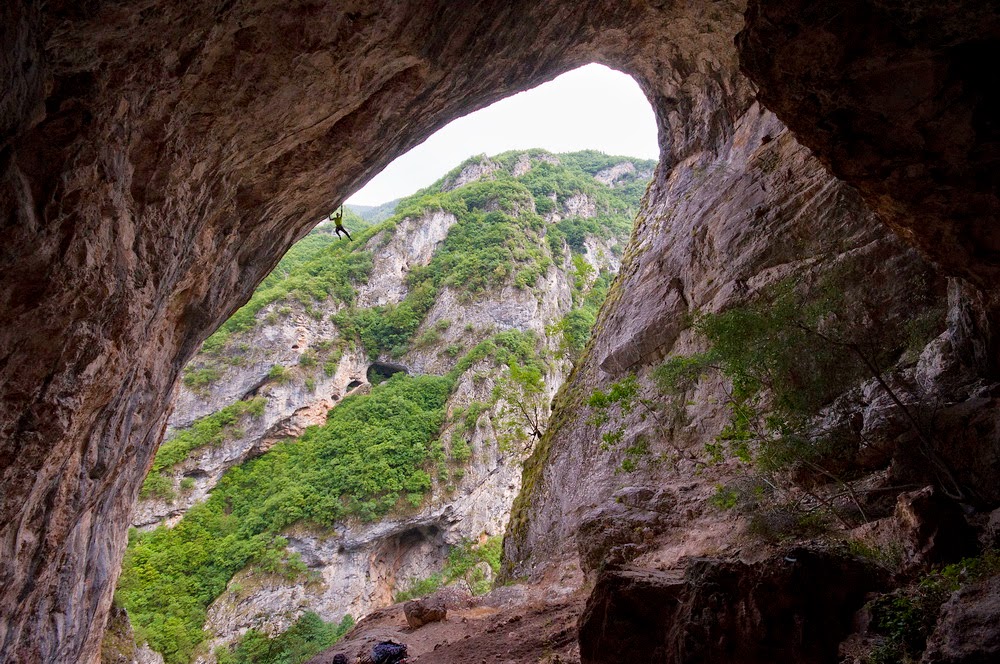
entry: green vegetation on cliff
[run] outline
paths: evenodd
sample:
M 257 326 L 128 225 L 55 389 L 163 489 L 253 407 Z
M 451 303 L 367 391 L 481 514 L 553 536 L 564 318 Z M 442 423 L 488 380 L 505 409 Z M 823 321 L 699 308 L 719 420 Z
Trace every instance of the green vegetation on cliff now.
M 803 466 L 825 475 L 838 474 L 854 443 L 815 426 L 813 419 L 839 395 L 863 380 L 877 380 L 888 390 L 883 374 L 894 365 L 914 342 L 911 321 L 889 319 L 877 302 L 866 301 L 856 293 L 848 294 L 848 285 L 863 282 L 847 265 L 829 272 L 811 286 L 791 281 L 781 282 L 755 301 L 717 313 L 705 313 L 694 316 L 693 327 L 708 343 L 708 351 L 699 355 L 671 358 L 655 372 L 662 389 L 683 388 L 704 371 L 719 371 L 731 387 L 729 394 L 730 420 L 708 451 L 716 460 L 730 454 L 768 474 L 792 466 Z M 919 334 L 919 347 L 939 332 L 944 312 L 931 305 L 932 294 L 914 297 L 914 316 L 932 321 Z
M 221 647 L 214 652 L 218 664 L 300 664 L 333 645 L 356 624 L 354 620 L 349 614 L 339 623 L 326 623 L 315 612 L 306 612 L 287 630 L 276 636 L 269 636 L 260 630 L 249 629 L 232 649 Z
M 492 358 L 501 366 L 512 364 L 540 369 L 533 335 L 512 330 L 497 334 L 472 349 L 447 376 L 410 376 L 400 373 L 372 388 L 371 393 L 348 396 L 331 412 L 325 425 L 308 429 L 300 438 L 275 445 L 267 454 L 230 469 L 205 502 L 192 507 L 174 528 L 161 527 L 149 532 L 131 531 L 117 598 L 127 608 L 138 635 L 166 657 L 168 664 L 186 663 L 205 636 L 202 629 L 208 607 L 236 572 L 253 563 L 272 573 L 298 574 L 305 569 L 282 552 L 286 543 L 280 531 L 299 522 L 326 529 L 345 519 L 376 520 L 390 511 L 418 506 L 432 484 L 431 472 L 436 461 L 437 438 L 445 419 L 445 405 L 457 378 L 480 359 Z M 204 423 L 230 421 L 233 413 L 200 421 L 203 438 L 218 435 L 219 428 Z M 245 413 L 257 402 L 243 402 Z
M 243 433 L 235 426 L 246 416 L 259 418 L 263 413 L 267 401 L 262 396 L 253 399 L 234 403 L 217 412 L 198 419 L 188 428 L 180 430 L 163 442 L 157 452 L 151 469 L 144 482 L 140 491 L 140 498 L 157 497 L 166 500 L 170 500 L 175 496 L 171 480 L 162 472 L 185 459 L 194 450 L 208 445 L 219 446 L 228 438 L 239 438 Z
M 435 481 L 448 491 L 474 453 L 469 442 L 482 411 L 505 404 L 492 418 L 493 427 L 508 427 L 517 434 L 496 432 L 502 450 L 523 439 L 525 427 L 539 437 L 547 409 L 543 379 L 549 369 L 539 350 L 546 342 L 528 331 L 508 330 L 494 334 L 469 325 L 469 343 L 454 343 L 440 351 L 455 361 L 445 377 L 397 374 L 368 393 L 347 397 L 331 410 L 325 425 L 308 429 L 300 438 L 279 443 L 266 454 L 228 470 L 206 501 L 190 509 L 175 527 L 131 533 L 117 599 L 128 609 L 137 634 L 173 664 L 189 661 L 207 635 L 202 631 L 208 607 L 237 572 L 251 565 L 265 572 L 292 576 L 306 572 L 302 563 L 287 553 L 281 533 L 296 523 L 322 529 L 347 520 L 374 521 L 392 511 L 418 508 Z M 303 383 L 308 391 L 315 389 L 318 371 L 333 375 L 342 352 L 357 344 L 374 357 L 433 345 L 451 322 L 445 321 L 414 338 L 444 288 L 466 302 L 511 288 L 530 290 L 554 267 L 571 270 L 573 310 L 548 333 L 561 335 L 565 352 L 573 357 L 585 343 L 612 276 L 606 272 L 596 273 L 584 257 L 592 237 L 610 251 L 626 239 L 646 179 L 629 178 L 612 188 L 593 180 L 593 173 L 629 160 L 590 153 L 557 156 L 562 165 L 547 163 L 557 157 L 539 152 L 525 172 L 521 152 L 495 158 L 507 166 L 481 180 L 448 190 L 449 177 L 399 203 L 391 219 L 354 232 L 355 241 L 338 240 L 321 227 L 297 244 L 242 308 L 211 337 L 184 375 L 188 387 L 204 392 L 226 375 L 227 365 L 244 366 L 260 360 L 247 333 L 288 316 L 329 317 L 338 331 L 302 352 L 294 367 L 274 364 L 266 379 L 273 386 Z M 355 290 L 377 268 L 372 258 L 390 243 L 404 221 L 443 211 L 456 219 L 426 265 L 410 269 L 405 297 L 399 303 L 365 309 L 356 306 Z M 165 496 L 174 489 L 166 471 L 193 450 L 239 434 L 240 418 L 260 415 L 264 399 L 237 403 L 203 419 L 162 446 L 144 494 Z M 500 370 L 491 397 L 456 410 L 447 423 L 451 436 L 440 439 L 448 398 L 462 374 L 487 358 Z M 323 639 L 315 621 L 301 627 L 291 646 L 256 634 L 225 655 L 252 662 L 258 650 L 282 655 Z M 499 540 L 484 547 L 458 547 L 442 575 L 463 575 L 481 590 L 485 581 L 470 570 L 483 559 L 496 569 Z M 591 217 L 544 217 L 539 212 L 566 214 L 569 207 Z
M 442 288 L 454 288 L 466 300 L 510 284 L 520 289 L 532 288 L 549 268 L 564 257 L 564 246 L 576 257 L 586 252 L 586 237 L 601 238 L 616 252 L 627 238 L 648 179 L 630 174 L 611 188 L 597 181 L 592 175 L 618 164 L 630 163 L 645 174 L 652 171 L 655 162 L 610 156 L 594 151 L 554 155 L 538 150 L 505 153 L 494 158 L 499 168 L 485 178 L 450 190 L 445 189 L 466 166 L 488 159 L 482 156 L 469 159 L 433 185 L 399 202 L 391 218 L 355 233 L 353 242 L 339 241 L 322 226 L 295 245 L 253 295 L 203 346 L 208 354 L 220 352 L 234 334 L 250 330 L 262 322 L 259 315 L 266 306 L 282 301 L 297 302 L 310 314 L 318 303 L 332 297 L 347 305 L 334 318 L 344 338 L 358 340 L 373 357 L 384 353 L 403 354 Z M 438 211 L 451 213 L 457 219 L 428 265 L 414 268 L 407 277 L 408 293 L 403 302 L 367 309 L 354 309 L 355 285 L 365 282 L 373 269 L 371 241 L 388 242 L 402 220 Z M 191 388 L 210 386 L 222 373 L 217 361 L 204 357 L 186 368 L 185 379 Z M 567 342 L 572 349 L 581 347 L 582 329 L 597 312 L 592 297 L 590 303 L 577 302 L 585 310 L 567 323 Z M 561 207 L 571 198 L 590 216 L 565 215 Z M 514 165 L 525 156 L 532 158 L 532 167 L 516 177 Z M 560 211 L 560 215 L 547 224 L 542 215 Z M 597 285 L 606 287 L 607 279 Z
M 222 592 L 232 575 L 250 563 L 262 564 L 271 571 L 282 571 L 283 557 L 273 555 L 285 546 L 278 533 L 284 528 L 301 521 L 327 527 L 348 516 L 370 521 L 383 515 L 407 495 L 422 495 L 432 483 L 423 465 L 444 419 L 444 406 L 453 382 L 447 377 L 410 377 L 399 374 L 365 395 L 347 397 L 331 414 L 326 425 L 308 430 L 300 439 L 276 445 L 268 454 L 229 470 L 206 501 L 190 509 L 175 527 L 131 534 L 118 591 L 119 599 L 128 610 L 138 634 L 171 663 L 188 662 L 195 646 L 203 640 L 202 626 L 209 603 Z

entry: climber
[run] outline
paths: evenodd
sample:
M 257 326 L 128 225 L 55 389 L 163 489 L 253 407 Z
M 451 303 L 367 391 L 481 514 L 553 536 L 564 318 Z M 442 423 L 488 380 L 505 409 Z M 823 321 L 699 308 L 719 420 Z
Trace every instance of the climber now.
M 343 215 L 343 207 L 342 205 L 335 215 L 331 213 L 330 218 L 335 224 L 335 231 L 338 236 L 342 233 L 347 236 L 348 240 L 352 240 L 352 239 L 348 231 L 344 228 L 342 219 Z

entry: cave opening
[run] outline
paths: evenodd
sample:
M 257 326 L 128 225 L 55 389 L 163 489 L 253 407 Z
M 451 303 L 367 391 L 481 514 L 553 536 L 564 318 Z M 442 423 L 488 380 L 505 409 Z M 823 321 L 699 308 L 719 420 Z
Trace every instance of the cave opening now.
M 150 11 L 137 15 L 102 2 L 73 8 L 14 0 L 6 14 L 15 28 L 0 36 L 10 54 L 13 104 L 3 104 L 4 196 L 13 230 L 1 291 L 13 294 L 2 336 L 7 349 L 0 387 L 11 458 L 0 519 L 5 566 L 0 575 L 0 659 L 15 661 L 91 661 L 96 654 L 125 540 L 125 515 L 166 427 L 168 404 L 181 367 L 203 337 L 243 300 L 294 240 L 303 236 L 333 198 L 340 198 L 461 109 L 481 105 L 593 55 L 627 63 L 641 74 L 662 122 L 663 169 L 726 141 L 749 100 L 737 64 L 750 79 L 757 99 L 776 114 L 843 179 L 851 183 L 952 272 L 980 286 L 996 283 L 996 269 L 978 243 L 946 239 L 988 238 L 986 213 L 965 207 L 983 200 L 968 183 L 987 182 L 985 139 L 953 112 L 949 122 L 938 121 L 941 105 L 885 104 L 887 90 L 903 100 L 913 91 L 902 68 L 869 87 L 803 54 L 841 54 L 862 73 L 876 70 L 909 46 L 934 43 L 926 29 L 894 42 L 877 31 L 878 16 L 855 21 L 852 12 L 804 12 L 768 19 L 783 3 L 758 3 L 738 44 L 732 37 L 744 22 L 740 3 L 626 3 L 609 10 L 580 12 L 570 3 L 510 3 L 431 13 L 432 3 L 378 12 L 379 30 L 362 30 L 369 15 L 303 12 L 298 6 L 227 3 L 225 11 L 193 5 L 182 12 Z M 861 141 L 870 155 L 891 155 L 902 181 L 887 179 L 883 167 L 853 168 Z M 951 145 L 961 136 L 977 136 L 975 148 L 935 156 L 925 145 Z M 285 37 L 305 26 L 314 51 L 304 54 Z M 361 62 L 354 47 L 340 48 L 345 25 L 370 56 Z M 679 21 L 704 5 L 722 19 Z M 954 95 L 930 88 L 925 96 L 957 107 Z M 983 319 L 996 319 L 997 299 L 986 292 Z M 125 238 L 120 250 L 104 252 L 98 238 Z M 859 140 L 857 117 L 880 117 Z M 826 19 L 840 14 L 851 18 L 842 34 Z M 991 24 L 987 15 L 964 21 L 973 32 Z M 919 140 L 903 140 L 896 128 L 914 127 Z M 47 274 L 50 286 L 39 290 L 37 274 Z M 932 140 L 919 134 L 925 127 L 941 134 Z M 928 224 L 921 212 L 937 200 Z M 954 173 L 949 182 L 937 183 L 937 173 Z M 899 145 L 914 146 L 915 153 L 899 155 Z M 948 75 L 938 85 L 960 88 Z M 922 66 L 935 51 L 922 48 Z M 951 3 L 940 10 L 961 17 Z M 992 193 L 985 212 L 997 210 Z M 519 38 L 526 25 L 534 38 Z
M 553 153 L 595 150 L 611 155 L 657 160 L 660 154 L 657 124 L 651 102 L 635 79 L 630 75 L 601 64 L 590 63 L 563 73 L 549 81 L 514 94 L 453 120 L 429 136 L 424 142 L 399 156 L 346 200 L 346 204 L 367 208 L 384 206 L 431 184 L 457 164 L 475 155 L 493 156 L 507 151 L 541 148 Z
M 410 374 L 408 368 L 400 364 L 385 362 L 374 362 L 369 367 L 366 374 L 368 382 L 373 385 L 377 385 L 387 380 L 397 373 Z

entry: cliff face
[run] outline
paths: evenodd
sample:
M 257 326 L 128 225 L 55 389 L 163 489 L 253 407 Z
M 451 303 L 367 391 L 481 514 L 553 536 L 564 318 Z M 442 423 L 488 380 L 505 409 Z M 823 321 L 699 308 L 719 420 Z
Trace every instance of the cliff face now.
M 974 64 L 996 60 L 996 7 L 964 2 L 854 2 L 849 12 L 833 1 L 799 9 L 780 2 L 752 1 L 737 53 L 733 40 L 743 24 L 743 3 L 623 3 L 507 2 L 461 7 L 432 1 L 335 6 L 260 1 L 191 6 L 162 1 L 136 7 L 102 2 L 42 5 L 16 0 L 0 8 L 4 90 L 0 102 L 0 205 L 5 239 L 0 287 L 4 324 L 0 330 L 0 470 L 5 488 L 0 504 L 0 656 L 12 661 L 86 661 L 95 659 L 125 541 L 129 513 L 163 430 L 173 385 L 203 339 L 240 305 L 289 246 L 336 200 L 451 118 L 586 62 L 601 61 L 633 74 L 648 95 L 659 122 L 662 156 L 653 198 L 662 202 L 675 166 L 706 150 L 718 162 L 752 104 L 750 77 L 761 101 L 903 236 L 969 283 L 956 285 L 955 331 L 976 331 L 981 357 L 996 358 L 988 330 L 997 324 L 991 285 L 996 282 L 995 84 Z M 628 352 L 601 355 L 623 369 L 671 341 L 677 330 L 630 330 Z M 655 293 L 621 293 L 663 311 L 684 309 L 679 289 L 663 283 Z M 810 177 L 791 172 L 788 190 L 803 190 Z M 636 247 L 656 240 L 638 233 Z
M 945 291 L 929 264 L 874 222 L 874 217 L 854 191 L 832 178 L 773 115 L 754 104 L 735 124 L 734 137 L 717 151 L 700 153 L 675 166 L 667 179 L 646 199 L 634 239 L 597 325 L 594 341 L 558 402 L 558 422 L 543 441 L 525 474 L 529 489 L 519 498 L 506 545 L 513 576 L 528 573 L 552 560 L 577 559 L 577 530 L 589 511 L 614 501 L 615 492 L 633 486 L 657 486 L 665 482 L 709 489 L 720 480 L 712 471 L 695 473 L 702 450 L 726 425 L 730 408 L 724 386 L 710 374 L 687 397 L 682 420 L 662 424 L 638 412 L 624 418 L 622 443 L 611 450 L 600 442 L 608 426 L 594 426 L 590 395 L 634 374 L 642 380 L 644 398 L 663 402 L 652 387 L 651 372 L 667 358 L 702 349 L 691 327 L 691 314 L 720 311 L 752 300 L 785 281 L 807 282 L 844 267 L 871 280 L 850 286 L 844 300 L 874 299 L 887 320 L 918 317 L 922 308 L 944 309 Z M 652 441 L 649 457 L 679 455 L 674 468 L 650 462 L 627 474 L 620 471 L 626 448 L 642 437 Z M 679 531 L 680 538 L 700 538 L 695 546 L 678 545 L 677 555 L 697 555 L 726 542 L 726 532 L 720 532 L 721 539 L 709 538 L 693 526 Z M 631 293 L 656 294 L 648 298 L 629 297 Z
M 399 203 L 405 210 L 374 227 L 353 227 L 354 241 L 336 238 L 325 223 L 294 248 L 242 309 L 212 338 L 185 369 L 165 441 L 140 492 L 131 523 L 146 532 L 136 536 L 127 553 L 120 597 L 139 633 L 172 661 L 188 661 L 190 647 L 155 625 L 180 620 L 191 631 L 208 635 L 195 659 L 214 662 L 216 649 L 234 648 L 249 628 L 273 635 L 285 631 L 307 611 L 336 624 L 348 615 L 358 618 L 392 603 L 394 596 L 442 572 L 452 550 L 499 541 L 520 486 L 521 464 L 548 417 L 550 400 L 565 379 L 585 330 L 566 330 L 566 320 L 595 314 L 628 236 L 652 164 L 586 152 L 561 155 L 533 151 L 473 159 L 434 186 Z M 302 563 L 300 573 L 284 574 L 255 560 L 238 572 L 205 611 L 204 626 L 172 611 L 173 601 L 149 602 L 172 594 L 171 582 L 155 580 L 164 565 L 145 562 L 150 556 L 166 562 L 227 532 L 190 536 L 205 511 L 187 513 L 208 499 L 228 471 L 251 472 L 249 463 L 278 445 L 282 455 L 289 445 L 306 445 L 307 427 L 323 428 L 342 401 L 365 399 L 390 372 L 455 377 L 443 407 L 444 425 L 431 446 L 440 450 L 419 466 L 435 478 L 429 494 L 411 493 L 382 518 L 352 516 L 324 526 L 307 519 L 282 530 L 276 549 Z M 262 510 L 285 509 L 296 499 L 259 487 Z M 367 424 L 391 430 L 404 425 L 392 410 L 369 416 Z M 521 387 L 510 363 L 538 368 L 537 386 Z M 480 593 L 495 572 L 485 561 L 475 571 Z M 498 232 L 513 255 L 506 261 L 494 262 Z M 368 327 L 364 321 L 398 320 L 403 332 Z M 366 461 L 375 466 L 392 462 L 373 444 Z M 167 529 L 184 533 L 185 547 L 170 548 Z M 191 564 L 181 576 L 207 578 L 203 569 Z M 330 497 L 342 503 L 364 497 L 347 492 Z M 536 213 L 535 202 L 548 208 L 547 221 Z M 376 486 L 371 495 L 379 499 L 387 490 Z M 502 357 L 516 344 L 521 354 Z

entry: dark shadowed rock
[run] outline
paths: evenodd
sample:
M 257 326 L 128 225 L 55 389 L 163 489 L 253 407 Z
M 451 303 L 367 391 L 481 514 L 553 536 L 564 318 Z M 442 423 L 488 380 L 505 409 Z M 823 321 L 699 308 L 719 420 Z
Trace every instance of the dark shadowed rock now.
M 984 394 L 941 409 L 936 415 L 935 424 L 939 455 L 948 465 L 956 480 L 967 495 L 967 500 L 981 508 L 991 509 L 1000 506 L 1000 450 L 1000 388 L 994 385 L 987 388 Z
M 929 486 L 917 491 L 903 493 L 898 496 L 895 516 L 901 537 L 907 565 L 913 567 L 924 567 L 953 562 L 975 554 L 978 548 L 976 532 L 968 523 L 959 505 L 933 487 Z
M 971 585 L 958 591 L 942 606 L 938 624 L 929 638 L 921 664 L 994 664 L 1000 660 L 1000 575 Z
M 670 573 L 625 569 L 606 571 L 599 578 L 580 622 L 581 661 L 585 664 L 633 664 L 640 662 L 727 664 L 773 664 L 777 662 L 820 664 L 837 662 L 837 645 L 850 630 L 853 613 L 862 605 L 866 593 L 883 585 L 882 573 L 860 559 L 818 550 L 796 549 L 756 564 L 705 558 L 691 563 L 682 579 Z
M 605 663 L 667 662 L 668 645 L 666 635 L 675 621 L 687 591 L 687 585 L 682 575 L 676 572 L 663 572 L 625 568 L 604 571 L 600 576 L 580 620 L 579 635 L 582 662 Z

